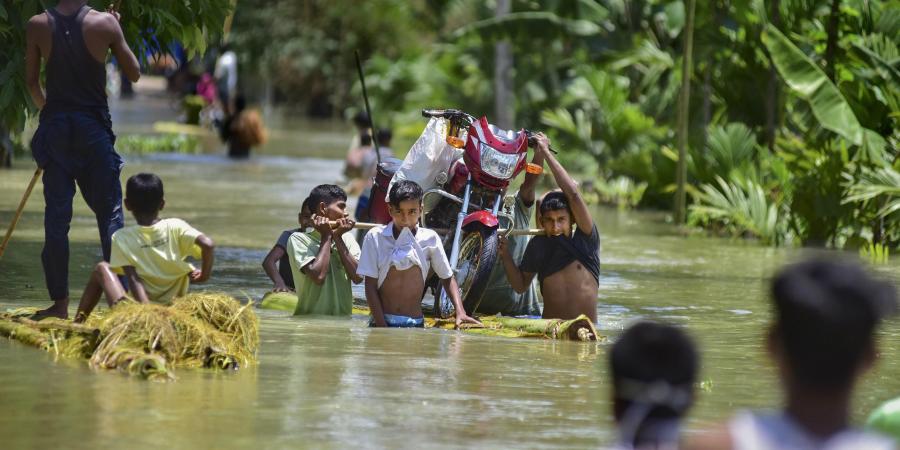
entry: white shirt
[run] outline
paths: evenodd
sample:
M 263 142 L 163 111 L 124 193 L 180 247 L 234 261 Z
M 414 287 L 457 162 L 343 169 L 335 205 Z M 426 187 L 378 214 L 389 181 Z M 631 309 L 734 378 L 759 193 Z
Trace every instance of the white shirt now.
M 755 414 L 747 411 L 743 411 L 736 414 L 729 425 L 734 450 L 844 450 L 855 449 L 878 450 L 894 449 L 896 445 L 892 441 L 878 434 L 866 432 L 851 428 L 835 434 L 824 440 L 809 434 L 798 424 L 785 414 L 763 415 Z
M 216 63 L 214 71 L 214 78 L 218 80 L 224 80 L 231 94 L 233 95 L 237 86 L 237 79 L 238 75 L 237 70 L 237 56 L 234 51 L 228 50 L 220 56 Z
M 435 231 L 418 226 L 415 235 L 408 228 L 404 228 L 396 240 L 393 235 L 393 221 L 391 223 L 373 228 L 365 236 L 362 247 L 362 252 L 357 270 L 357 275 L 378 279 L 378 288 L 382 285 L 391 267 L 395 267 L 399 270 L 406 270 L 413 266 L 419 266 L 424 282 L 431 268 L 442 279 L 449 279 L 453 274 L 440 237 Z

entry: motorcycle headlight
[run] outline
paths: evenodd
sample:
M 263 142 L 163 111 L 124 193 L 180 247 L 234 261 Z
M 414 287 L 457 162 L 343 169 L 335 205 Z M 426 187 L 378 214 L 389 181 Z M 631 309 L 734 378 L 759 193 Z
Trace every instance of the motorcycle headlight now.
M 507 179 L 512 176 L 519 161 L 520 154 L 505 154 L 494 149 L 489 146 L 482 143 L 480 152 L 481 168 L 484 172 L 498 179 Z

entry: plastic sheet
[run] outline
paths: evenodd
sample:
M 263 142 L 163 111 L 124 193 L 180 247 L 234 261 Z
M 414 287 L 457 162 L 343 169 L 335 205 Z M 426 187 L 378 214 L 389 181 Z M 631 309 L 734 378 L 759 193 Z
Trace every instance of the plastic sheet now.
M 429 121 L 421 135 L 410 149 L 400 168 L 393 177 L 387 191 L 399 180 L 411 180 L 422 186 L 423 190 L 428 190 L 438 185 L 439 175 L 448 173 L 451 163 L 462 156 L 462 150 L 453 147 L 446 143 L 447 129 L 449 125 L 447 119 L 432 117 Z

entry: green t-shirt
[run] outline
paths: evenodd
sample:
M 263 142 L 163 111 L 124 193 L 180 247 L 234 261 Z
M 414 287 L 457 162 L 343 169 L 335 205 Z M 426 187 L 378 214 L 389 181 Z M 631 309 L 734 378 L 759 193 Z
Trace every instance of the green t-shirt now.
M 290 258 L 290 264 L 295 283 L 298 300 L 294 315 L 350 315 L 353 301 L 351 287 L 351 281 L 344 268 L 334 242 L 333 241 L 328 272 L 323 285 L 318 285 L 300 270 L 314 261 L 320 249 L 321 237 L 318 231 L 307 233 L 296 232 L 290 236 L 286 250 Z M 350 233 L 344 233 L 342 238 L 351 255 L 358 260 L 361 252 L 357 243 Z

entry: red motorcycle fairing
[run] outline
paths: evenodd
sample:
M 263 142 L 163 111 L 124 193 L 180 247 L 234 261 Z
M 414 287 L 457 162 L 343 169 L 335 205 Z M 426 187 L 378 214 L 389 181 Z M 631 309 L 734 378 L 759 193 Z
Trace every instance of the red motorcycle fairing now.
M 498 218 L 489 211 L 485 210 L 481 210 L 472 213 L 465 217 L 462 224 L 462 228 L 465 229 L 469 225 L 476 222 L 480 223 L 489 228 L 495 228 L 499 226 Z
M 522 130 L 517 132 L 514 139 L 506 139 L 496 135 L 491 129 L 486 117 L 482 117 L 472 123 L 470 127 L 463 157 L 466 165 L 472 173 L 472 176 L 476 182 L 492 189 L 499 190 L 505 189 L 509 185 L 509 180 L 513 178 L 525 168 L 528 142 L 526 133 Z M 490 175 L 482 168 L 481 151 L 483 145 L 504 154 L 511 155 L 519 155 L 515 168 L 508 177 L 501 178 Z
M 449 192 L 456 194 L 462 192 L 466 184 L 469 174 L 469 170 L 464 162 L 457 160 L 451 165 L 450 174 Z

